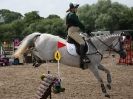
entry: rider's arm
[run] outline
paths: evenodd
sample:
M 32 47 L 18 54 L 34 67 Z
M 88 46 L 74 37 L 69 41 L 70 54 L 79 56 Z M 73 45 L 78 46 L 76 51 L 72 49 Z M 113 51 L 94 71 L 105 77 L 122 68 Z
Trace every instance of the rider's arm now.
M 71 14 L 71 15 L 70 19 L 71 17 L 71 22 L 75 25 L 79 27 L 83 32 L 85 31 L 85 27 L 79 20 L 78 16 L 75 14 Z

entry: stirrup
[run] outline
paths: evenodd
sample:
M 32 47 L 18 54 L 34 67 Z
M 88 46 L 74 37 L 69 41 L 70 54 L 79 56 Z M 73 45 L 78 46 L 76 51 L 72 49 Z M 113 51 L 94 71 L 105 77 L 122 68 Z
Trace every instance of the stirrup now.
M 83 60 L 84 63 L 90 63 L 90 59 L 89 58 L 85 56 L 85 58 Z
M 83 62 L 86 63 L 90 63 L 90 60 L 88 59 L 83 59 Z
M 83 68 L 84 67 L 84 63 L 83 59 L 80 59 L 80 68 Z

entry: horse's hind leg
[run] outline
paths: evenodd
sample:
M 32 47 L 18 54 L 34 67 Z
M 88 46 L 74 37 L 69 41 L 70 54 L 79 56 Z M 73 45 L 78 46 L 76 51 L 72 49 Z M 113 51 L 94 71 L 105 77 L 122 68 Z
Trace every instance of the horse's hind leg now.
M 104 96 L 110 98 L 110 96 L 107 92 L 104 84 L 102 79 L 99 74 L 97 66 L 92 66 L 94 65 L 90 66 L 89 68 L 92 72 L 99 82 L 101 86 L 102 92 L 106 95 Z
M 98 67 L 98 69 L 104 71 L 106 74 L 107 72 L 107 83 L 108 81 L 107 88 L 110 89 L 111 89 L 111 83 L 112 81 L 110 71 L 104 67 L 104 66 L 100 64 Z

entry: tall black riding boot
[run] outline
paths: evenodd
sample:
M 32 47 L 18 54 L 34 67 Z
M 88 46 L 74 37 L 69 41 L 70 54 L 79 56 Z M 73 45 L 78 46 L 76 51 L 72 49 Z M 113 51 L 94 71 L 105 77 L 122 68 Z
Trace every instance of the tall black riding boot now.
M 84 47 L 84 45 L 80 45 L 80 68 L 85 69 L 84 66 L 84 61 L 83 60 L 85 56 Z

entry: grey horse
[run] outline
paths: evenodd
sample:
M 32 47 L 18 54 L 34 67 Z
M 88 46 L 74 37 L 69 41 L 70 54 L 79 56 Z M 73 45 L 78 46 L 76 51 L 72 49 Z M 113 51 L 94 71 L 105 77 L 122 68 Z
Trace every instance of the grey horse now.
M 99 73 L 99 70 L 104 71 L 107 75 L 107 88 L 110 89 L 111 89 L 111 81 L 112 83 L 110 71 L 104 67 L 101 63 L 102 57 L 105 51 L 109 49 L 111 49 L 120 55 L 120 57 L 126 58 L 126 53 L 123 47 L 122 42 L 123 41 L 122 36 L 121 34 L 114 34 L 112 35 L 104 35 L 100 36 L 92 37 L 88 39 L 87 37 L 85 38 L 88 46 L 88 50 L 86 54 L 90 61 L 90 63 L 86 63 L 85 65 L 87 65 L 90 70 L 94 75 L 98 81 L 101 87 L 103 94 L 104 92 L 105 97 L 109 97 L 111 96 L 107 93 L 106 88 L 102 79 Z M 29 47 L 32 45 L 34 45 L 34 50 L 31 52 L 42 60 L 50 60 L 54 59 L 54 54 L 56 50 L 57 52 L 57 42 L 59 41 L 67 45 L 67 41 L 63 39 L 58 36 L 50 35 L 52 34 L 42 33 L 44 34 L 38 33 L 33 33 L 25 37 L 17 50 L 14 54 L 14 57 L 18 57 L 24 53 L 27 49 Z M 79 69 L 80 65 L 79 55 L 75 56 L 71 55 L 67 50 L 67 46 L 65 46 L 59 49 L 59 51 L 62 56 L 60 62 L 68 66 L 78 67 Z

